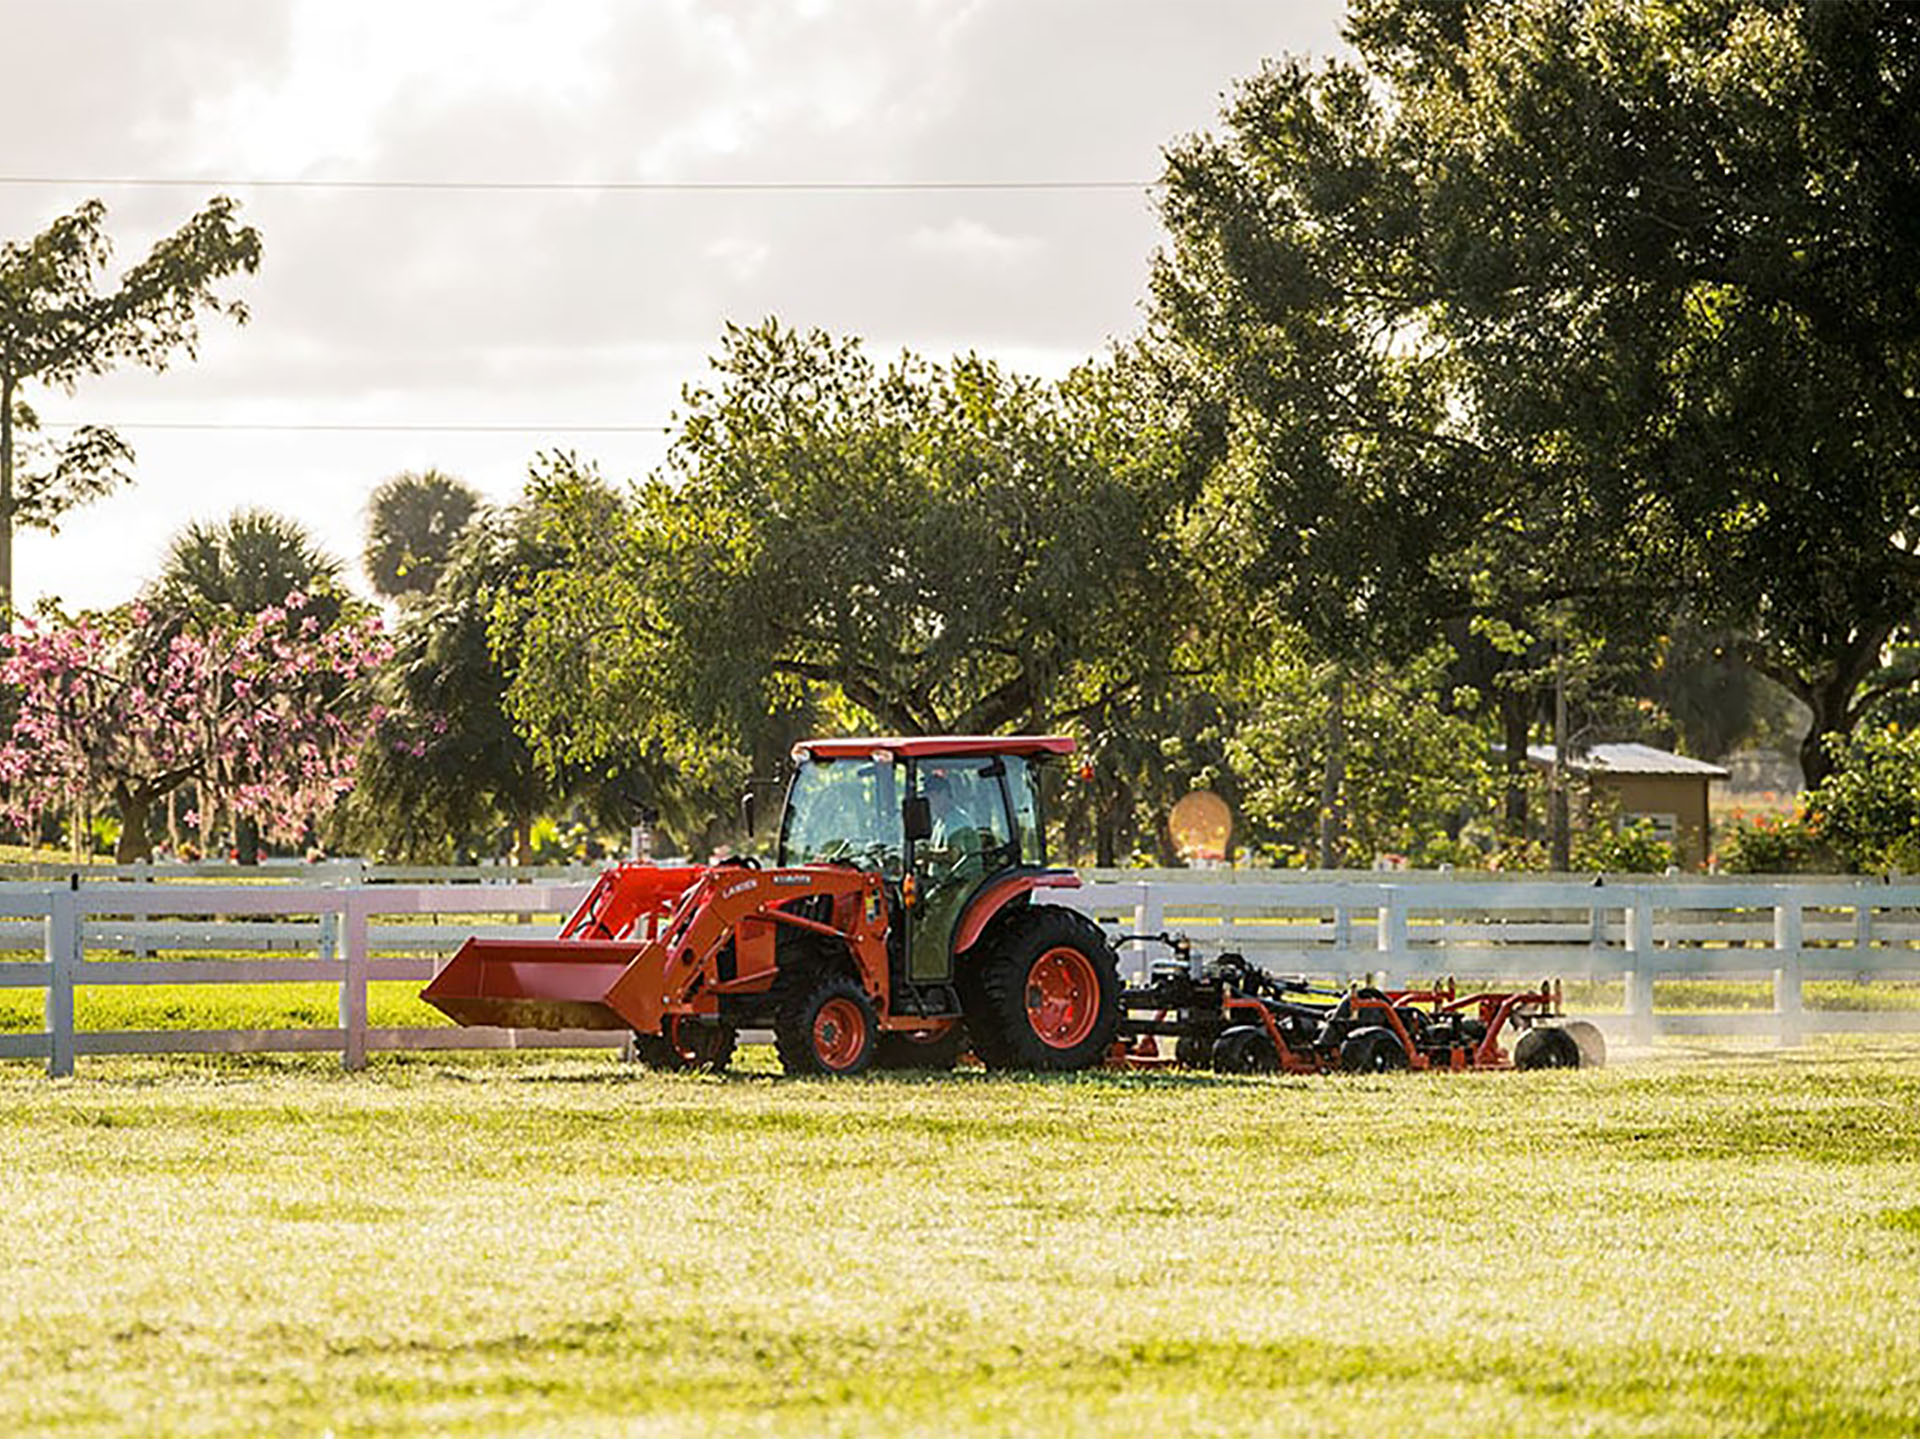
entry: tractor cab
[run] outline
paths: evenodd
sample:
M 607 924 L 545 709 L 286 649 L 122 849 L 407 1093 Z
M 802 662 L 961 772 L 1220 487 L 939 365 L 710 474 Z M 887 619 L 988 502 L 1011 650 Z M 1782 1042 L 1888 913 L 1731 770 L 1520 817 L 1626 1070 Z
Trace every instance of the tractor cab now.
M 1048 757 L 1069 752 L 1072 741 L 1054 737 L 926 737 L 814 741 L 798 746 L 779 839 L 779 866 L 838 862 L 881 874 L 897 916 L 905 978 L 917 985 L 944 984 L 953 976 L 953 955 L 969 941 L 964 922 L 983 892 L 1000 879 L 1047 871 L 1038 769 Z

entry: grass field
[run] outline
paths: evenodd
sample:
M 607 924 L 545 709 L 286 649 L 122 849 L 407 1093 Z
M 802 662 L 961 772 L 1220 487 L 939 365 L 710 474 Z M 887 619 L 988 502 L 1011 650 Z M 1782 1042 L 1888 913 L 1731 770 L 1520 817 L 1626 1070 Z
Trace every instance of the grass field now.
M 1913 1433 L 1920 1422 L 1920 1045 L 1877 1041 L 1801 1051 L 1673 1050 L 1597 1072 L 1300 1080 L 1169 1074 L 828 1082 L 650 1076 L 607 1057 L 386 1058 L 351 1076 L 330 1060 L 90 1060 L 75 1081 L 49 1082 L 34 1064 L 0 1064 L 0 1199 L 11 1259 L 0 1294 L 0 1433 L 367 1432 Z
M 338 1022 L 338 985 L 321 981 L 271 984 L 77 986 L 76 1019 L 80 1030 L 261 1029 L 335 1026 Z M 1771 1011 L 1774 995 L 1766 982 L 1703 979 L 1664 981 L 1655 986 L 1655 1009 L 1664 1013 Z M 1908 1011 L 1920 1009 L 1920 985 L 1912 982 L 1812 980 L 1805 983 L 1804 1002 L 1809 1011 Z M 452 1023 L 418 998 L 419 985 L 411 982 L 377 982 L 368 986 L 368 1022 L 375 1027 L 443 1026 Z M 0 989 L 0 1033 L 28 1033 L 44 1028 L 44 992 L 36 989 Z M 1623 1007 L 1624 991 L 1619 982 L 1568 982 L 1565 1001 L 1572 1011 L 1618 1011 Z

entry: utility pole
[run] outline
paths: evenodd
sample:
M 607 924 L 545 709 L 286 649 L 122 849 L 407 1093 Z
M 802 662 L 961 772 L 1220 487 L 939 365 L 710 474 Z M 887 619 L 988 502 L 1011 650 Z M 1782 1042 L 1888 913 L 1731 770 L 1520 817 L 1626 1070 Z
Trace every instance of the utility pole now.
M 1569 751 L 1567 701 L 1565 673 L 1564 632 L 1556 626 L 1554 672 L 1555 752 L 1549 800 L 1551 870 L 1564 873 L 1570 869 L 1570 833 L 1567 779 L 1570 758 Z
M 1341 798 L 1345 780 L 1344 672 L 1336 667 L 1331 687 L 1327 729 L 1327 749 L 1321 789 L 1318 864 L 1322 870 L 1337 868 L 1342 846 L 1343 819 Z

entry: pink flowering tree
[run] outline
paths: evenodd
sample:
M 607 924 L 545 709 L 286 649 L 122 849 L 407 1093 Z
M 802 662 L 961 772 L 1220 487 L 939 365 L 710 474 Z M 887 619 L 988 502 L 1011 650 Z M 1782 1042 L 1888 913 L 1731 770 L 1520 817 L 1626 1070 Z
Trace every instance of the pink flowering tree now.
M 184 628 L 137 605 L 77 620 L 23 621 L 6 642 L 0 677 L 15 693 L 16 714 L 0 748 L 0 790 L 9 819 L 28 825 L 43 811 L 110 799 L 123 820 L 117 857 L 123 864 L 150 856 L 149 822 L 155 809 L 185 782 L 260 820 L 268 835 L 293 841 L 352 786 L 356 755 L 375 716 L 355 700 L 365 676 L 390 653 L 376 616 L 326 619 L 304 594 L 297 593 L 233 626 Z

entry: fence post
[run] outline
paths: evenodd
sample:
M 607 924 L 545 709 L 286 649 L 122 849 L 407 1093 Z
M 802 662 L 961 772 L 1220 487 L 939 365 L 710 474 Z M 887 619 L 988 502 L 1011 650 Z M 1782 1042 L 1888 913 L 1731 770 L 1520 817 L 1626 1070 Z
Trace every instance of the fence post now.
M 1639 1046 L 1651 1045 L 1653 1038 L 1653 909 L 1648 892 L 1642 889 L 1635 891 L 1626 912 L 1627 940 L 1632 967 L 1626 974 L 1625 1012 L 1627 1016 L 1630 1043 Z
M 1590 982 L 1603 973 L 1608 947 L 1608 920 L 1609 906 L 1597 897 L 1590 906 L 1587 977 Z
M 1164 906 L 1151 883 L 1143 881 L 1138 884 L 1138 897 L 1134 911 L 1133 933 L 1142 936 L 1158 935 L 1165 930 Z M 1150 947 L 1136 945 L 1125 948 L 1123 966 L 1135 982 L 1143 982 L 1150 968 Z
M 1803 939 L 1803 912 L 1800 900 L 1782 888 L 1781 901 L 1774 906 L 1775 949 L 1780 963 L 1773 976 L 1774 1007 L 1779 1023 L 1778 1042 L 1783 1048 L 1801 1044 L 1804 1021 L 1804 1005 L 1802 963 Z
M 348 1071 L 364 1068 L 366 1061 L 368 943 L 368 907 L 370 902 L 364 891 L 357 888 L 341 892 L 340 939 L 344 971 L 340 989 L 339 1010 L 340 1024 L 343 1031 L 343 1064 Z
M 46 1025 L 49 1036 L 48 1075 L 58 1078 L 71 1077 L 75 1064 L 75 1022 L 74 991 L 78 966 L 82 958 L 78 895 L 78 877 L 70 877 L 66 887 L 48 890 L 46 957 L 50 970 L 46 1004 Z
M 1408 954 L 1408 918 L 1405 903 L 1406 896 L 1397 886 L 1381 886 L 1383 903 L 1378 910 L 1376 948 L 1384 965 L 1396 962 L 1399 969 L 1410 966 Z M 1386 978 L 1384 974 L 1376 982 L 1384 986 Z

